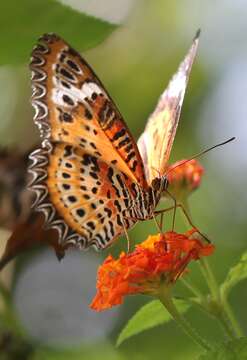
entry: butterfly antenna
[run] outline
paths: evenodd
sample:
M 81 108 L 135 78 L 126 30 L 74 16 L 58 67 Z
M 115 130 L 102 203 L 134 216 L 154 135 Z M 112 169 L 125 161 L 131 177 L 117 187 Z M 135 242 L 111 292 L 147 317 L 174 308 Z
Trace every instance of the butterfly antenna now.
M 223 142 L 217 144 L 200 152 L 192 157 L 183 161 L 182 161 L 176 166 L 172 168 L 168 171 L 167 170 L 166 175 L 170 172 L 174 170 L 176 168 L 182 165 L 203 155 L 216 148 L 224 145 L 230 142 L 231 142 L 237 138 L 235 137 L 233 137 Z

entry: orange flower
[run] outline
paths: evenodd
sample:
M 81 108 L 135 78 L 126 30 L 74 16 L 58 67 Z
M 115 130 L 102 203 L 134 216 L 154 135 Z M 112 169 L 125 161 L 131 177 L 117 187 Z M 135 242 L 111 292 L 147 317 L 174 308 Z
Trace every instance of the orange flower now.
M 135 250 L 131 253 L 122 252 L 119 258 L 115 260 L 110 254 L 98 270 L 97 289 L 97 293 L 90 306 L 93 310 L 100 311 L 122 303 L 124 296 L 139 293 L 148 294 L 157 296 L 161 285 L 165 283 L 169 285 L 175 282 L 184 272 L 188 263 L 192 260 L 196 260 L 203 256 L 207 256 L 213 253 L 214 246 L 210 244 L 203 244 L 200 240 L 191 238 L 197 231 L 193 229 L 184 234 L 180 234 L 173 232 L 169 232 L 148 237 L 148 239 L 135 247 Z
M 187 196 L 194 190 L 200 186 L 202 176 L 204 173 L 204 169 L 197 160 L 193 159 L 185 163 L 186 160 L 182 160 L 178 161 L 170 166 L 167 170 L 167 178 L 169 182 L 169 186 L 168 190 L 178 199 L 182 197 Z

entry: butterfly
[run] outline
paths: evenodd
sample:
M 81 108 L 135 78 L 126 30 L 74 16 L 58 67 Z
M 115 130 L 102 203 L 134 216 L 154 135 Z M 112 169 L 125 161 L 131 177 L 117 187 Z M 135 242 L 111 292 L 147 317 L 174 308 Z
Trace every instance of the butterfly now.
M 40 148 L 31 153 L 29 170 L 33 176 L 30 187 L 36 193 L 36 199 L 33 205 L 37 211 L 43 212 L 45 219 L 45 227 L 56 229 L 59 237 L 59 243 L 67 247 L 72 246 L 84 249 L 91 246 L 98 250 L 106 248 L 125 231 L 130 228 L 138 221 L 152 218 L 163 192 L 167 189 L 168 183 L 165 173 L 177 126 L 186 87 L 193 62 L 197 51 L 199 35 L 198 32 L 189 50 L 159 101 L 155 111 L 149 118 L 144 132 L 136 143 L 121 115 L 113 101 L 94 72 L 82 57 L 62 39 L 57 34 L 46 34 L 41 37 L 33 50 L 30 66 L 32 73 L 32 104 L 35 110 L 34 121 L 38 126 L 42 143 Z

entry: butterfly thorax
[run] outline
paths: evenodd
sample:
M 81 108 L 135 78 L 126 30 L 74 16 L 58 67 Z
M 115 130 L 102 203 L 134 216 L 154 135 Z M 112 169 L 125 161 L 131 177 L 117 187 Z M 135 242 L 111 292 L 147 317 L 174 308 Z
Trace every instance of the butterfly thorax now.
M 151 184 L 151 188 L 154 194 L 154 198 L 155 206 L 157 205 L 161 197 L 162 193 L 166 191 L 168 187 L 168 180 L 166 176 L 164 175 L 160 177 L 158 177 L 153 179 Z
M 141 188 L 138 184 L 132 184 L 132 190 L 133 192 L 132 197 L 132 201 L 129 207 L 125 212 L 124 215 L 127 219 L 129 217 L 135 220 L 145 220 L 153 217 L 154 212 L 157 205 L 158 204 L 162 194 L 167 189 L 168 185 L 168 181 L 166 177 L 162 176 L 163 177 L 156 178 L 152 181 L 151 185 L 146 189 Z

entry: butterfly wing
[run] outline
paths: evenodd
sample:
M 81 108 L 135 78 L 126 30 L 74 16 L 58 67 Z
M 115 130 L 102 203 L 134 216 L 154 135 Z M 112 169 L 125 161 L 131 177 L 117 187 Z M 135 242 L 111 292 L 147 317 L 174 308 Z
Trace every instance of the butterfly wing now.
M 177 71 L 169 83 L 167 88 L 162 95 L 155 110 L 148 120 L 146 127 L 138 141 L 138 147 L 142 157 L 144 164 L 146 176 L 148 183 L 151 184 L 152 180 L 160 174 L 163 175 L 166 169 L 177 128 L 184 96 L 190 73 L 195 56 L 197 51 L 199 38 L 199 32 L 198 32 L 192 44 L 192 45 Z
M 34 120 L 40 130 L 41 138 L 54 142 L 64 142 L 89 148 L 91 153 L 101 152 L 99 156 L 104 158 L 109 163 L 117 161 L 117 166 L 131 178 L 145 188 L 147 186 L 142 161 L 135 141 L 131 135 L 121 115 L 99 80 L 88 65 L 77 52 L 70 47 L 66 42 L 54 34 L 46 34 L 41 37 L 39 43 L 33 50 L 30 67 L 32 71 L 32 104 L 35 110 Z
M 34 121 L 38 125 L 43 142 L 41 148 L 31 154 L 32 165 L 30 167 L 33 177 L 31 187 L 36 193 L 37 197 L 35 207 L 45 214 L 47 226 L 58 229 L 60 242 L 76 244 L 83 248 L 93 245 L 97 248 L 103 248 L 110 244 L 123 230 L 123 215 L 128 208 L 131 201 L 132 191 L 129 187 L 133 183 L 143 189 L 147 187 L 143 163 L 136 144 L 115 105 L 92 70 L 76 51 L 55 34 L 46 34 L 41 38 L 39 44 L 33 49 L 31 63 L 33 92 L 32 101 L 35 111 Z M 130 227 L 134 223 L 125 219 L 125 228 Z
M 136 222 L 131 220 L 132 215 L 130 208 L 134 202 L 134 193 L 130 190 L 133 183 L 126 175 L 107 163 L 81 148 L 64 143 L 58 143 L 53 146 L 52 151 L 48 158 L 46 149 L 39 149 L 30 156 L 33 162 L 30 168 L 34 176 L 32 188 L 37 194 L 35 205 L 36 209 L 43 212 L 46 217 L 46 228 L 56 228 L 59 233 L 60 244 L 72 244 L 84 249 L 92 245 L 97 249 L 101 249 L 110 245 L 114 239 L 122 233 L 125 225 L 126 230 Z M 45 163 L 47 166 L 49 160 L 49 166 L 45 169 Z

